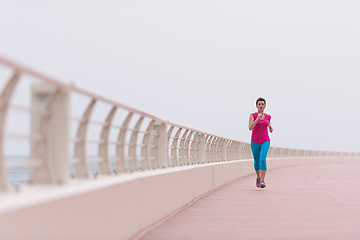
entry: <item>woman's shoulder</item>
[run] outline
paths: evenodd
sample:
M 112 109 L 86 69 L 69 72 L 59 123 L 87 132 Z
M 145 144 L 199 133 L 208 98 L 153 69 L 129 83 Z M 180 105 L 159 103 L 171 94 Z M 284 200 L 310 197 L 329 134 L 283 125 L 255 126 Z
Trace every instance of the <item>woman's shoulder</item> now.
M 256 112 L 249 114 L 252 115 L 255 119 L 257 117 L 258 113 Z

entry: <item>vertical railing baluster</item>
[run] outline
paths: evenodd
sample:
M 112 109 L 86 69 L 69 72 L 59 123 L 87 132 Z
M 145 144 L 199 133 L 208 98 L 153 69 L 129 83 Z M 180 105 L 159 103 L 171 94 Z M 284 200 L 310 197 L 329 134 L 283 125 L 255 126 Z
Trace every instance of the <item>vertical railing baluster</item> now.
M 221 149 L 220 146 L 221 138 L 219 137 L 217 137 L 215 144 L 215 156 L 216 162 L 220 162 L 221 160 L 221 151 L 220 153 Z
M 249 158 L 248 147 L 247 149 L 247 144 L 248 143 L 244 142 L 242 144 L 241 155 L 242 153 L 242 159 L 247 159 Z
M 188 164 L 192 164 L 189 150 L 189 146 L 191 142 L 194 131 L 189 131 L 191 132 L 187 135 L 184 147 L 185 159 L 185 164 L 190 165 Z
M 218 146 L 217 157 L 219 162 L 223 161 L 222 154 L 223 149 L 222 146 L 223 140 L 221 137 L 218 142 Z
M 167 133 L 167 145 L 170 146 L 171 135 L 174 129 L 174 126 L 171 126 Z M 170 152 L 168 148 L 167 153 L 167 155 L 169 159 L 169 166 L 174 167 L 175 165 L 172 161 L 172 157 L 168 155 L 171 154 L 171 150 L 170 148 Z
M 253 158 L 252 154 L 251 147 L 250 143 L 246 143 L 245 146 L 246 144 L 246 158 L 248 159 L 252 159 Z
M 171 158 L 172 162 L 176 161 L 176 165 L 181 165 L 179 159 L 179 151 L 180 153 L 178 146 L 178 141 L 180 134 L 182 130 L 182 128 L 179 128 L 176 133 L 172 142 L 171 149 Z
M 240 158 L 239 149 L 240 143 L 236 141 L 234 145 L 233 153 L 234 159 L 235 160 L 239 160 Z
M 282 157 L 281 154 L 282 149 L 281 148 L 277 148 L 277 156 L 278 158 Z
M 116 159 L 118 159 L 116 163 L 118 172 L 127 172 L 129 167 L 128 168 L 126 157 L 127 157 L 125 151 L 125 144 L 126 136 L 129 124 L 132 118 L 133 114 L 132 112 L 129 112 L 127 116 L 122 124 L 117 140 L 116 151 Z
M 191 164 L 193 164 L 197 163 L 196 148 L 198 134 L 199 133 L 195 132 L 194 131 L 193 136 L 190 143 L 190 153 L 189 151 L 190 155 L 190 159 L 189 157 Z
M 214 149 L 215 145 L 214 144 L 216 137 L 217 136 L 212 136 L 211 142 L 209 144 L 209 156 L 210 162 L 214 162 L 215 160 Z
M 203 134 L 202 133 L 199 137 L 199 144 L 197 145 L 198 163 L 204 163 L 206 162 L 205 151 L 205 135 Z
M 213 142 L 213 152 L 214 162 L 218 162 L 218 145 L 219 137 L 216 137 Z
M 220 137 L 217 143 L 217 156 L 218 162 L 221 162 L 222 160 L 222 149 L 223 151 L 222 147 L 222 143 L 223 139 L 221 138 Z
M 277 149 L 271 146 L 269 150 L 269 158 L 274 158 L 275 156 L 276 150 Z
M 240 143 L 236 141 L 234 144 L 233 155 L 233 160 L 237 160 L 241 159 L 239 157 L 239 153 L 238 155 L 239 151 L 239 147 Z
M 7 176 L 5 163 L 4 152 L 4 144 L 5 140 L 4 137 L 5 133 L 6 119 L 8 112 L 8 107 L 12 97 L 20 78 L 20 73 L 16 71 L 15 71 L 12 76 L 8 81 L 0 95 L 0 191 L 5 191 L 9 190 L 9 186 Z
M 208 138 L 206 147 L 207 151 L 207 161 L 208 163 L 212 162 L 212 158 L 211 145 L 212 141 L 214 137 L 213 135 L 209 135 L 210 137 Z
M 223 161 L 223 155 L 222 157 L 223 151 L 223 140 L 221 137 L 218 143 L 218 156 L 219 162 Z
M 144 119 L 144 116 L 140 116 L 132 132 L 131 138 L 130 140 L 128 162 L 129 170 L 131 171 L 135 171 L 141 169 L 141 167 L 139 163 L 138 164 L 137 153 L 137 142 L 139 131 L 139 130 Z
M 210 162 L 210 158 L 209 153 L 210 142 L 212 137 L 211 135 L 206 135 L 205 140 L 205 160 L 204 158 L 205 163 L 206 163 Z
M 272 158 L 273 156 L 273 148 L 271 145 L 268 151 L 267 158 Z
M 185 129 L 184 133 L 182 135 L 181 140 L 179 146 L 179 153 L 180 159 L 179 157 L 180 163 L 180 165 L 184 165 L 186 164 L 185 160 L 186 156 L 185 144 L 187 137 L 187 135 L 189 131 L 188 129 Z
M 277 153 L 279 158 L 283 157 L 282 154 L 283 150 L 280 148 L 279 147 Z
M 244 159 L 244 152 L 243 148 L 244 146 L 244 142 L 240 142 L 237 147 L 237 152 L 236 152 L 238 157 L 236 158 L 239 159 Z
M 214 136 L 214 137 L 211 144 L 211 162 L 215 162 L 217 161 L 216 156 L 216 142 L 218 138 L 219 137 Z
M 237 160 L 241 159 L 241 152 L 240 147 L 241 143 L 240 142 L 236 142 L 234 149 L 234 159 Z
M 214 137 L 211 144 L 211 154 L 212 162 L 216 162 L 216 142 L 218 138 L 219 137 L 214 136 Z
M 87 160 L 86 151 L 86 140 L 89 122 L 92 113 L 97 101 L 96 99 L 92 99 L 88 106 L 87 107 L 83 115 L 77 131 L 77 136 L 76 138 L 77 140 L 75 144 L 75 157 L 77 160 L 74 165 L 75 170 L 76 172 L 76 176 L 80 178 L 89 178 L 91 177 Z
M 152 169 L 162 168 L 161 167 L 160 162 L 158 161 L 157 152 L 158 144 L 157 146 L 159 135 L 160 133 L 158 132 L 160 127 L 160 122 L 155 121 L 155 122 L 151 130 L 152 133 L 150 134 L 154 137 L 151 138 L 151 145 L 152 145 L 150 149 L 150 156 Z
M 223 139 L 221 144 L 222 152 L 222 157 L 221 155 L 222 161 L 227 161 L 227 141 L 224 139 Z
M 141 165 L 143 170 L 152 168 L 152 161 L 150 160 L 150 156 L 149 152 L 151 148 L 150 144 L 153 144 L 153 142 L 149 140 L 153 139 L 153 136 L 150 134 L 154 132 L 152 131 L 155 120 L 151 120 L 147 128 L 143 138 L 141 150 Z
M 232 155 L 231 157 L 232 151 L 232 141 L 230 140 L 226 140 L 227 148 L 227 161 L 231 161 L 232 159 Z
M 233 150 L 234 144 L 232 140 L 228 140 L 228 160 L 233 160 Z
M 285 154 L 285 149 L 280 149 L 279 157 L 284 157 L 285 156 L 284 152 Z
M 229 140 L 227 140 L 227 157 L 228 155 L 227 159 L 228 158 L 227 160 L 229 161 L 233 160 L 233 155 L 232 157 L 233 151 L 233 141 Z
M 99 158 L 102 159 L 99 163 L 100 174 L 104 174 L 109 175 L 113 174 L 111 163 L 109 159 L 109 133 L 111 129 L 111 125 L 115 114 L 117 109 L 117 107 L 113 106 L 105 121 L 105 123 L 103 127 L 100 135 L 99 152 Z
M 193 163 L 197 164 L 200 163 L 199 148 L 200 142 L 200 138 L 201 134 L 199 133 L 195 133 L 193 140 L 194 140 L 193 143 L 193 159 L 194 159 Z

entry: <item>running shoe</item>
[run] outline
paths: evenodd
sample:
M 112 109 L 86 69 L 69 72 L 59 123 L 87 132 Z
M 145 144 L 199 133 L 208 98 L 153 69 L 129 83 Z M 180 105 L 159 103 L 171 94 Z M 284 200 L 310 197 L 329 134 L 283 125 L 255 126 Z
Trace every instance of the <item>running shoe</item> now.
M 264 180 L 260 182 L 260 188 L 265 188 L 266 186 L 265 181 Z
M 259 188 L 260 188 L 260 178 L 257 178 L 256 181 L 256 187 Z

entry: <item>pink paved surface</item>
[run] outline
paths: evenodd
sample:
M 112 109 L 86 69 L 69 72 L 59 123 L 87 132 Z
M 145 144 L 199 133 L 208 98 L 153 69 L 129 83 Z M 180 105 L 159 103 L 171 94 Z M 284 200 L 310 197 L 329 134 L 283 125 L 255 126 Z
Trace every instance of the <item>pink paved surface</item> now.
M 242 178 L 201 199 L 167 220 L 159 227 L 154 229 L 141 239 L 146 240 L 154 239 L 158 240 L 187 239 L 238 239 L 253 240 L 260 239 L 264 240 L 321 239 L 349 239 L 353 240 L 360 239 L 360 162 L 347 162 L 339 163 L 313 164 L 269 170 L 266 179 L 267 185 L 266 189 L 256 189 L 254 176 Z

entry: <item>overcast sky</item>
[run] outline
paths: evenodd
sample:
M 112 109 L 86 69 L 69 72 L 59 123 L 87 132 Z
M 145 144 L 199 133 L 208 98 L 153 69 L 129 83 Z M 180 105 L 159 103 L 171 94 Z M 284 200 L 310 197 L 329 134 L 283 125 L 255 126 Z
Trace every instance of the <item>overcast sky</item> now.
M 256 111 L 255 100 L 262 95 L 267 101 L 266 112 L 271 115 L 274 131 L 271 135 L 272 146 L 309 149 L 359 152 L 360 140 L 359 82 L 360 78 L 360 3 L 356 0 L 336 0 L 332 1 L 304 0 L 273 1 L 213 0 L 204 1 L 192 0 L 173 1 L 145 0 L 110 1 L 102 0 L 55 0 L 51 1 L 29 0 L 0 0 L 0 50 L 38 67 L 62 76 L 67 80 L 128 105 L 170 121 L 223 136 L 244 141 L 250 141 L 248 122 L 250 113 Z

